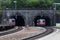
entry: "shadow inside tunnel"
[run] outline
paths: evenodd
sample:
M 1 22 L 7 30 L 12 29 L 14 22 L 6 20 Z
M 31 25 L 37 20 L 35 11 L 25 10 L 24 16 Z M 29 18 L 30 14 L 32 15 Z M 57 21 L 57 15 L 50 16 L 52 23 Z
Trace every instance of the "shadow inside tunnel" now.
M 39 16 L 37 16 L 34 18 L 34 22 L 35 26 L 50 26 L 50 18 L 47 16 L 41 16 L 43 17 Z

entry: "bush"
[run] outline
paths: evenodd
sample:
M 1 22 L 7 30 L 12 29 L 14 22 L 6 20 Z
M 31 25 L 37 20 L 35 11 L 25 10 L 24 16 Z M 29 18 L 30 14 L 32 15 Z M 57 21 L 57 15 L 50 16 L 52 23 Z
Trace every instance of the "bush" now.
M 55 1 L 51 0 L 15 0 L 18 2 L 16 4 L 17 8 L 46 8 L 52 6 L 52 3 Z M 11 2 L 3 2 L 2 5 L 4 5 L 9 8 L 13 7 L 11 6 L 15 7 L 14 0 L 9 1 Z

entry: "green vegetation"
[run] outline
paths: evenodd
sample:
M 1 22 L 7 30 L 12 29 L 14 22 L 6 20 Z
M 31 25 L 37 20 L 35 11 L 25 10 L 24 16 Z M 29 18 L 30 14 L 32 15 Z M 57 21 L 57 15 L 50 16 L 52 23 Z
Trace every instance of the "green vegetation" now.
M 18 2 L 16 4 L 17 8 L 27 8 L 31 7 L 38 8 L 46 8 L 52 6 L 52 2 L 53 4 L 54 0 L 15 0 Z M 1 5 L 4 6 L 8 7 L 9 8 L 14 7 L 15 3 L 14 4 L 14 0 L 3 0 Z
M 16 0 L 16 4 L 17 8 L 48 8 L 52 7 L 54 2 L 60 2 L 60 0 Z M 4 6 L 6 6 L 8 8 L 12 8 L 13 7 L 14 9 L 15 5 L 14 0 L 2 0 L 0 3 L 0 9 Z M 60 6 L 60 5 L 58 5 L 58 10 Z
M 53 0 L 55 1 L 53 2 L 60 3 L 60 0 Z
M 60 28 L 60 26 L 55 26 L 56 28 Z

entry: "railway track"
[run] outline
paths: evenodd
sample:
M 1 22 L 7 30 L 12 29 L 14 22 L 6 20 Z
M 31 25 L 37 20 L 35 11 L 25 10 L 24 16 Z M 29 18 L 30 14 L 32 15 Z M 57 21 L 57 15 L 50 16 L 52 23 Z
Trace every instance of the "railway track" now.
M 4 31 L 6 32 L 2 31 L 0 34 L 0 36 L 1 36 L 13 33 L 17 32 L 23 29 L 22 27 L 18 27 L 17 29 L 12 28 L 15 30 L 9 29 L 12 31 Z
M 40 34 L 27 38 L 21 40 L 34 40 L 38 38 L 40 38 L 49 34 L 53 32 L 55 30 L 53 28 L 49 27 L 45 27 L 45 29 L 48 29 L 46 31 Z M 18 27 L 16 30 L 10 31 L 4 33 L 0 33 L 0 37 L 1 36 L 13 33 L 17 32 L 23 29 L 23 28 Z
M 41 34 L 39 34 L 35 36 L 28 38 L 22 40 L 35 40 L 35 39 L 43 37 L 53 32 L 55 30 L 53 28 L 49 27 L 44 27 L 48 30 L 47 31 Z

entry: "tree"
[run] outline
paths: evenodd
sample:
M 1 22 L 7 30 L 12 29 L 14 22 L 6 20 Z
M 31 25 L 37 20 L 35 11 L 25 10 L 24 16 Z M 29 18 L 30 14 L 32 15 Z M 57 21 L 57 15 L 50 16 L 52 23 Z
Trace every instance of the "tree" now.
M 12 6 L 10 6 L 11 4 L 11 0 L 2 0 L 1 3 L 2 8 L 3 6 L 10 7 Z
M 27 7 L 28 6 L 35 7 L 44 8 L 52 6 L 52 3 L 55 1 L 53 0 L 26 0 Z
M 52 6 L 52 3 L 55 1 L 53 0 L 15 0 L 18 2 L 16 4 L 17 8 L 46 8 Z M 14 9 L 14 0 L 9 0 L 11 1 L 5 0 L 1 1 L 3 2 L 2 5 L 6 5 L 5 6 L 10 8 L 13 7 Z
M 55 1 L 53 2 L 60 3 L 60 0 L 53 0 Z

